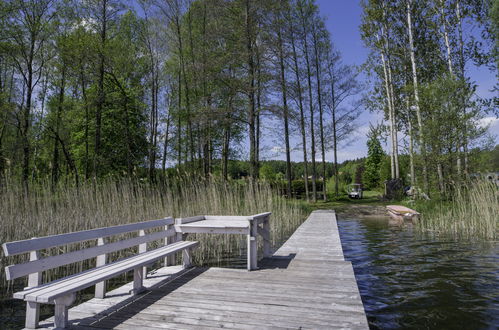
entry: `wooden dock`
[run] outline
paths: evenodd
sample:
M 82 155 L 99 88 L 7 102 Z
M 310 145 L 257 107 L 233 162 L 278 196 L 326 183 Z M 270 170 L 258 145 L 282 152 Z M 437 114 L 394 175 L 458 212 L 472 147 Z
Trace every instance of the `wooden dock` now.
M 351 263 L 344 259 L 334 211 L 315 211 L 308 218 L 273 256 L 260 261 L 258 270 L 252 271 L 222 268 L 193 268 L 182 270 L 181 266 L 165 267 L 149 274 L 142 284 L 147 288 L 146 292 L 131 297 L 132 282 L 108 293 L 105 299 L 93 299 L 69 309 L 69 322 L 72 328 L 83 329 L 115 328 L 120 329 L 152 329 L 161 328 L 190 329 L 226 328 L 249 329 L 290 328 L 327 329 L 338 328 L 369 329 Z M 40 327 L 53 328 L 53 318 L 40 322 Z

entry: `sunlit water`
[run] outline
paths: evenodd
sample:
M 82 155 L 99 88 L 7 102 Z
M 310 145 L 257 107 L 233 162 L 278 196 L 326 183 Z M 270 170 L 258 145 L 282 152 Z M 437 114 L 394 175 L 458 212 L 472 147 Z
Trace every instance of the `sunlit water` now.
M 364 306 L 371 329 L 499 329 L 499 242 L 459 242 L 449 239 L 427 237 L 410 228 L 389 227 L 387 219 L 368 219 L 362 220 L 340 216 L 338 222 L 345 258 L 352 262 Z

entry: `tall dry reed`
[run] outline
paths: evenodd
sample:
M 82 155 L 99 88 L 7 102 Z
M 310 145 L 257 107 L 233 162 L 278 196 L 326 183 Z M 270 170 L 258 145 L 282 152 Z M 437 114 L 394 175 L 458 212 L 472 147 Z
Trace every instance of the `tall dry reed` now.
M 499 226 L 499 189 L 495 184 L 487 180 L 478 180 L 471 182 L 466 186 L 456 189 L 451 202 L 443 202 L 426 206 L 422 205 L 422 218 L 418 226 L 423 230 L 449 236 L 456 238 L 473 239 L 488 239 L 492 240 L 496 239 Z
M 272 212 L 271 221 L 271 230 L 273 245 L 277 245 L 288 237 L 306 217 L 303 209 L 295 202 L 286 200 L 276 195 L 267 184 L 252 185 L 237 183 L 207 182 L 179 182 L 168 185 L 156 185 L 126 180 L 115 182 L 108 182 L 97 185 L 87 184 L 78 188 L 61 186 L 54 190 L 48 185 L 40 185 L 32 189 L 27 196 L 21 187 L 11 183 L 0 194 L 0 243 L 127 223 L 162 218 L 167 216 L 180 217 L 199 215 L 249 215 L 268 211 Z M 199 265 L 223 265 L 233 261 L 239 257 L 244 258 L 246 245 L 243 235 L 212 235 L 206 234 L 187 237 L 200 241 L 200 246 L 194 254 L 194 262 Z M 93 266 L 93 261 L 74 264 L 44 273 L 45 280 L 50 280 Z M 12 283 L 7 283 L 3 268 L 10 263 L 25 260 L 26 256 L 5 258 L 2 251 L 0 257 L 0 280 L 2 296 L 12 291 Z M 54 254 L 96 244 L 92 242 L 76 244 L 65 249 L 51 249 L 43 254 Z M 113 255 L 113 259 L 123 257 L 127 251 Z M 19 281 L 15 287 L 22 287 L 25 282 Z

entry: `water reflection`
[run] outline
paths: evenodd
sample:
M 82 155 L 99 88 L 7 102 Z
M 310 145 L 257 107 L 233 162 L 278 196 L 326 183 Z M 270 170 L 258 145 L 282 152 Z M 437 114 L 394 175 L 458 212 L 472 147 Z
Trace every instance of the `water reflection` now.
M 362 298 L 371 328 L 376 329 L 495 329 L 499 328 L 499 242 L 458 242 L 448 239 L 426 237 L 409 227 L 405 228 L 389 226 L 387 219 L 367 219 L 363 220 L 341 217 L 338 222 L 345 258 L 352 262 Z

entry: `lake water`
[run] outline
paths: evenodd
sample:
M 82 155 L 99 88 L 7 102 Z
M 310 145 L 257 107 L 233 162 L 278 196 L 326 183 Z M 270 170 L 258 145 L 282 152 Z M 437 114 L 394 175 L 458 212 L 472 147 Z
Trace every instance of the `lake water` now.
M 499 242 L 459 242 L 449 239 L 427 237 L 411 228 L 401 228 L 388 225 L 387 219 L 357 219 L 339 216 L 338 222 L 345 258 L 352 262 L 364 306 L 371 329 L 499 329 Z

